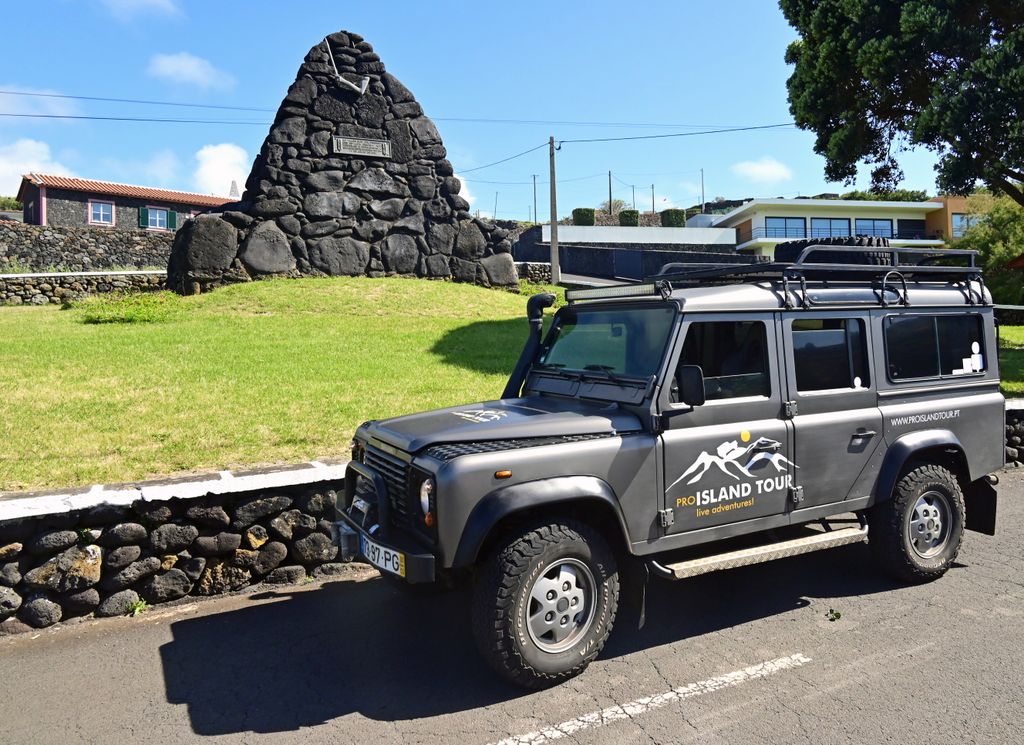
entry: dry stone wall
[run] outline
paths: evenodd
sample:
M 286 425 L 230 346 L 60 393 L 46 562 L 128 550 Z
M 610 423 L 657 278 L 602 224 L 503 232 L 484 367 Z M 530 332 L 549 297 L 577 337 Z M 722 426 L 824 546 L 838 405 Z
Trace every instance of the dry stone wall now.
M 222 284 L 275 275 L 400 275 L 451 279 L 488 286 L 511 287 L 518 283 L 507 229 L 472 217 L 437 129 L 408 89 L 386 69 L 369 43 L 356 34 L 338 31 L 310 49 L 284 99 L 247 180 L 242 201 L 223 206 L 220 211 L 187 221 L 177 236 L 168 269 L 170 287 L 188 295 Z
M 100 228 L 78 228 L 29 225 L 11 221 L 0 221 L 0 273 L 13 270 L 22 271 L 91 271 L 115 268 L 162 268 L 166 266 L 174 237 L 170 232 Z
M 296 583 L 310 576 L 317 578 L 346 574 L 351 566 L 335 562 L 338 553 L 329 536 L 338 485 L 330 484 L 233 495 L 161 501 L 137 501 L 129 506 L 104 505 L 58 514 L 0 522 L 0 634 L 49 626 L 62 620 L 91 614 L 100 617 L 128 614 L 142 599 L 151 605 L 191 596 L 213 595 L 240 590 L 255 583 Z
M 126 292 L 141 292 L 162 290 L 166 279 L 166 273 L 162 271 L 150 272 L 121 272 L 65 273 L 0 275 L 0 305 L 36 305 L 57 304 L 95 294 Z

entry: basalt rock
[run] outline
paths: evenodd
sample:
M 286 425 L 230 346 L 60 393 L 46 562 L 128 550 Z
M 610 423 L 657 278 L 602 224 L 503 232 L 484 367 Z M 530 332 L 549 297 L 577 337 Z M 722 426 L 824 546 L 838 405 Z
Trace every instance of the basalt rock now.
M 447 278 L 489 286 L 514 287 L 518 281 L 513 264 L 502 260 L 484 263 L 483 258 L 506 252 L 505 237 L 491 222 L 466 220 L 468 208 L 436 125 L 425 115 L 411 92 L 385 68 L 370 44 L 355 35 L 339 31 L 310 48 L 286 94 L 247 179 L 243 199 L 186 222 L 177 233 L 168 266 L 168 287 L 188 295 L 226 284 L 275 275 L 379 275 L 383 273 Z

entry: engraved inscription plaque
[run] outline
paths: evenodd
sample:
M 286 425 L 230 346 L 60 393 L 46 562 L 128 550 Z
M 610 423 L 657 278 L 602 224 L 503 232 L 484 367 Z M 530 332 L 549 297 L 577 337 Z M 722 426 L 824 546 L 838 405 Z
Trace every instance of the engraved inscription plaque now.
M 387 140 L 382 140 L 341 136 L 333 136 L 333 150 L 335 154 L 344 154 L 375 158 L 391 158 L 391 143 Z

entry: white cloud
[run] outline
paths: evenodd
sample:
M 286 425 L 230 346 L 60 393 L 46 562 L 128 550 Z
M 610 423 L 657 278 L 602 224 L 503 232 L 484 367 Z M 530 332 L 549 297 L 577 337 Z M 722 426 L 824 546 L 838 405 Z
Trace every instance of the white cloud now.
M 78 113 L 78 108 L 72 101 L 65 99 L 48 97 L 59 93 L 50 89 L 40 89 L 10 84 L 1 84 L 0 90 L 29 94 L 43 94 L 41 95 L 0 95 L 0 113 L 17 113 L 47 115 L 72 115 Z M 1 118 L 0 123 L 18 122 L 19 117 Z
M 235 80 L 231 75 L 218 69 L 205 59 L 186 52 L 180 52 L 175 54 L 155 54 L 151 59 L 146 72 L 150 75 L 177 84 L 193 86 L 200 89 L 228 89 L 234 86 Z
M 203 146 L 195 155 L 198 165 L 194 173 L 195 188 L 198 192 L 228 197 L 232 181 L 236 182 L 240 191 L 244 191 L 244 184 L 250 170 L 251 165 L 249 157 L 244 149 L 232 143 L 224 143 Z
M 102 0 L 102 4 L 107 8 L 109 12 L 122 21 L 130 20 L 138 15 L 151 12 L 169 16 L 178 15 L 182 12 L 176 0 Z
M 476 197 L 472 193 L 466 181 L 456 173 L 455 176 L 461 183 L 460 196 L 470 204 L 471 208 L 476 201 Z
M 8 145 L 0 146 L 0 195 L 15 196 L 20 186 L 22 175 L 29 172 L 38 172 L 57 175 L 74 175 L 70 169 L 53 159 L 49 145 L 40 141 L 25 138 Z
M 181 169 L 181 161 L 173 151 L 166 149 L 153 154 L 147 160 L 127 160 L 112 158 L 105 158 L 100 161 L 100 167 L 106 178 L 122 182 L 142 185 L 173 188 L 177 182 Z
M 792 180 L 793 175 L 791 169 L 785 164 L 770 156 L 765 156 L 757 160 L 741 161 L 730 167 L 733 173 L 756 183 L 775 183 Z

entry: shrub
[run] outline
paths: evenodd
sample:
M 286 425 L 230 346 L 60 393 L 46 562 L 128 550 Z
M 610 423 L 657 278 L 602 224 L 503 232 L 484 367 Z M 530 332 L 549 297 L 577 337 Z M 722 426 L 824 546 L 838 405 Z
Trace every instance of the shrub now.
M 619 212 L 619 225 L 626 227 L 637 227 L 639 224 L 639 212 L 636 210 L 623 210 Z
M 0 196 L 0 210 L 13 211 L 19 211 L 23 208 L 22 204 L 13 197 L 4 196 Z
M 686 223 L 686 212 L 682 209 L 665 209 L 660 214 L 661 227 L 685 227 Z
M 573 224 L 577 226 L 593 226 L 595 223 L 595 208 L 577 208 L 572 211 Z

